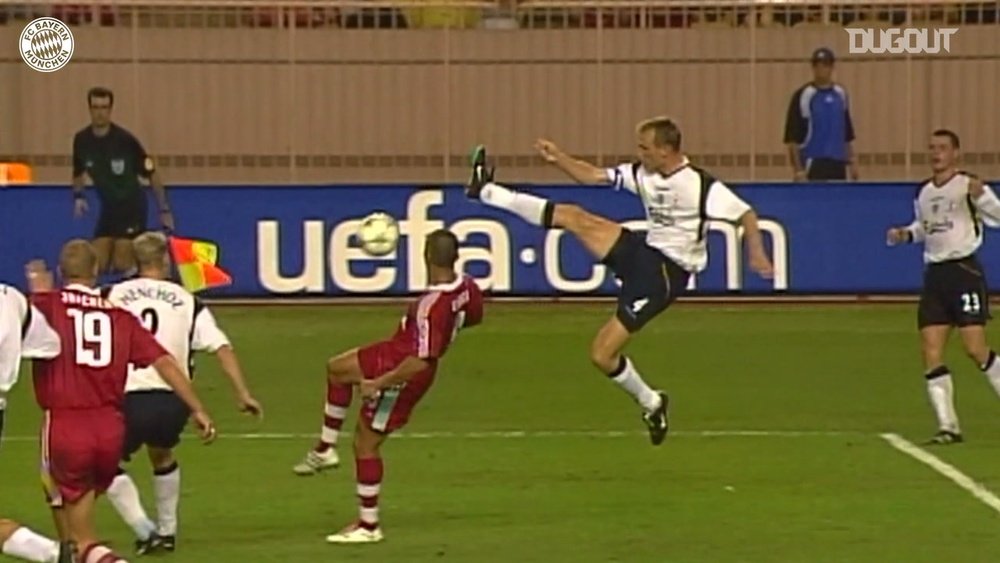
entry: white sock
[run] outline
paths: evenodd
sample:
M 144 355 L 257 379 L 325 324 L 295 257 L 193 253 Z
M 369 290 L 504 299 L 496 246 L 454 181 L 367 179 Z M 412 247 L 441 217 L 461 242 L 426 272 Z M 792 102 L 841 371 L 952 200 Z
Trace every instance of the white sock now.
M 142 507 L 139 492 L 134 482 L 129 475 L 122 473 L 115 478 L 107 491 L 107 495 L 111 503 L 128 526 L 132 528 L 138 539 L 146 541 L 156 530 L 156 525 L 151 521 Z
M 982 370 L 986 375 L 997 394 L 1000 395 L 1000 360 L 995 353 L 991 350 L 989 358 L 984 366 L 980 366 Z
M 546 199 L 526 193 L 519 193 L 494 183 L 488 183 L 483 188 L 480 194 L 480 200 L 491 206 L 507 210 L 518 215 L 525 220 L 535 225 L 544 226 L 545 207 L 550 203 Z
M 926 375 L 927 390 L 929 398 L 938 420 L 939 430 L 944 430 L 955 433 L 961 433 L 953 399 L 953 385 L 951 376 L 946 368 L 939 368 Z
M 168 536 L 176 535 L 181 475 L 179 466 L 175 463 L 168 471 L 162 474 L 158 472 L 154 476 L 154 488 L 157 506 L 158 525 L 158 534 Z
M 59 553 L 59 543 L 39 535 L 25 527 L 19 527 L 2 546 L 2 553 L 14 557 L 29 561 L 40 563 L 56 563 Z
M 661 402 L 660 396 L 644 382 L 640 375 L 635 368 L 630 359 L 625 356 L 621 356 L 621 360 L 624 364 L 616 375 L 612 375 L 611 379 L 636 400 L 647 412 L 651 412 L 659 407 Z

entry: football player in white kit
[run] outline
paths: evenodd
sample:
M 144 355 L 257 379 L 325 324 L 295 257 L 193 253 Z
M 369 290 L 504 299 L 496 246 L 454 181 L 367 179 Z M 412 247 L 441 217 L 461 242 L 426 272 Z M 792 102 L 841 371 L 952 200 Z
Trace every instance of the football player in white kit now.
M 5 410 L 7 405 L 6 395 L 18 381 L 21 358 L 51 359 L 59 355 L 61 348 L 59 337 L 49 325 L 44 316 L 14 287 L 0 283 L 0 445 L 2 442 Z M 0 553 L 23 560 L 41 563 L 74 563 L 74 548 L 70 542 L 62 543 L 42 536 L 17 522 L 0 517 Z
M 686 289 L 690 277 L 707 266 L 707 229 L 709 220 L 729 221 L 744 227 L 751 270 L 770 278 L 773 269 L 763 245 L 755 211 L 724 184 L 691 164 L 681 150 L 681 131 L 670 118 L 658 117 L 641 122 L 636 128 L 638 161 L 607 169 L 570 157 L 549 140 L 539 140 L 535 145 L 541 156 L 580 183 L 608 185 L 634 193 L 641 199 L 647 214 L 648 233 L 644 236 L 574 204 L 556 203 L 532 194 L 516 191 L 493 182 L 493 170 L 486 166 L 485 148 L 479 145 L 473 153 L 473 170 L 465 192 L 469 197 L 517 215 L 531 223 L 548 228 L 562 228 L 572 233 L 594 257 L 606 265 L 622 281 L 616 314 L 599 330 L 591 346 L 590 356 L 594 365 L 638 402 L 653 445 L 660 445 L 668 432 L 668 395 L 649 387 L 623 351 L 631 336 L 672 304 Z
M 186 406 L 151 368 L 133 369 L 128 376 L 125 401 L 126 434 L 123 458 L 126 462 L 145 444 L 153 469 L 158 523 L 151 522 L 143 509 L 136 485 L 123 469 L 109 488 L 108 496 L 119 513 L 136 534 L 136 553 L 141 555 L 160 549 L 173 552 L 176 547 L 177 515 L 180 487 L 180 469 L 173 453 L 190 414 Z M 236 355 L 227 337 L 219 328 L 211 312 L 200 300 L 178 284 L 168 280 L 170 265 L 167 238 L 161 233 L 147 232 L 134 239 L 134 252 L 139 270 L 138 277 L 119 283 L 104 290 L 109 300 L 134 314 L 188 373 L 193 378 L 193 351 L 207 351 L 216 354 L 223 371 L 232 384 L 240 411 L 260 416 L 262 407 L 248 390 Z
M 983 268 L 976 255 L 983 241 L 983 226 L 1000 227 L 1000 202 L 993 190 L 976 177 L 957 168 L 960 144 L 958 134 L 941 128 L 932 133 L 929 145 L 933 176 L 919 185 L 914 204 L 914 221 L 909 225 L 890 228 L 887 234 L 887 242 L 891 245 L 902 243 L 923 243 L 925 268 L 923 286 L 917 313 L 917 325 L 921 335 L 925 380 L 930 401 L 938 420 L 938 431 L 927 444 L 947 445 L 963 442 L 963 437 L 954 405 L 951 372 L 944 362 L 944 351 L 952 329 L 957 328 L 966 353 L 987 377 L 996 392 L 1000 395 L 1000 361 L 987 342 L 985 326 L 991 317 L 989 310 L 989 293 Z

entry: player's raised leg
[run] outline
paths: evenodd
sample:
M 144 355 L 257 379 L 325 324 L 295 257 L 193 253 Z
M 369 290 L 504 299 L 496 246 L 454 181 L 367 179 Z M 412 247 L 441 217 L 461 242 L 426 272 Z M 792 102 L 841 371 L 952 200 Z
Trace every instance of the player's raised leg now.
M 324 419 L 319 441 L 293 469 L 296 474 L 302 476 L 314 475 L 321 471 L 339 466 L 339 458 L 336 448 L 344 419 L 353 397 L 353 386 L 362 380 L 362 374 L 357 355 L 357 349 L 352 349 L 330 359 L 327 364 L 327 398 L 324 410 Z
M 938 421 L 938 432 L 926 443 L 944 445 L 962 442 L 962 436 L 954 403 L 954 393 L 951 372 L 944 362 L 943 355 L 951 330 L 949 325 L 932 324 L 921 328 L 922 353 L 924 358 L 925 374 L 928 396 Z
M 516 191 L 493 182 L 493 171 L 486 166 L 486 148 L 480 145 L 472 153 L 472 171 L 466 191 L 470 198 L 478 199 L 487 205 L 508 211 L 535 225 L 547 228 L 562 228 L 574 234 L 593 256 L 601 261 L 606 257 L 621 234 L 622 226 L 605 218 L 588 212 L 576 204 L 555 203 L 536 195 Z
M 378 506 L 380 490 L 384 472 L 383 462 L 379 448 L 388 436 L 371 429 L 363 419 L 359 418 L 354 439 L 354 450 L 356 467 L 357 494 L 359 502 L 359 519 L 337 533 L 327 537 L 328 543 L 341 544 L 375 543 L 382 541 L 383 537 L 379 522 L 379 510 Z
M 19 559 L 40 563 L 73 563 L 73 546 L 69 543 L 61 544 L 53 540 L 40 535 L 26 527 L 14 521 L 0 518 L 0 553 Z

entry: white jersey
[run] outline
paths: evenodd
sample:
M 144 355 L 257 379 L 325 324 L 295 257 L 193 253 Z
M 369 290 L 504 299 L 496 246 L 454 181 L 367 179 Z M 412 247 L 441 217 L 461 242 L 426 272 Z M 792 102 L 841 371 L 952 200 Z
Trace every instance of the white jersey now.
M 50 359 L 58 356 L 61 350 L 60 339 L 42 314 L 30 304 L 22 293 L 13 287 L 0 283 L 0 411 L 6 407 L 6 394 L 18 380 L 20 363 L 23 357 L 29 358 Z
M 179 285 L 169 281 L 146 278 L 136 278 L 116 284 L 106 291 L 107 298 L 116 305 L 127 310 L 139 319 L 145 327 L 153 333 L 156 339 L 175 359 L 188 377 L 193 377 L 193 351 L 205 351 L 214 352 L 230 343 L 227 337 L 218 327 L 212 314 L 196 297 Z M 126 392 L 153 390 L 171 390 L 152 367 L 130 370 L 126 386 Z
M 708 261 L 706 238 L 709 219 L 737 222 L 751 207 L 731 191 L 729 187 L 694 166 L 685 158 L 683 166 L 670 174 L 650 173 L 638 162 L 622 164 L 614 168 L 607 169 L 607 177 L 616 189 L 626 189 L 638 195 L 643 202 L 648 220 L 647 243 L 661 252 L 689 272 L 696 273 L 705 269 Z
M 932 178 L 920 186 L 914 202 L 915 220 L 907 227 L 914 242 L 924 242 L 924 261 L 928 264 L 964 258 L 974 255 L 983 242 L 983 223 L 995 227 L 1000 226 L 1000 201 L 988 186 L 984 186 L 984 193 L 975 201 L 969 194 L 969 183 L 972 177 L 966 173 L 958 172 L 942 185 L 937 185 Z

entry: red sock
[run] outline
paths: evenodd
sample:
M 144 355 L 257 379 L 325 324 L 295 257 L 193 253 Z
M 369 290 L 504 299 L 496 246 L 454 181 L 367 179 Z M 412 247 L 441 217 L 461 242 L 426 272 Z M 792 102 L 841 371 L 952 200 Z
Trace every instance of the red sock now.
M 346 409 L 351 403 L 353 386 L 328 382 L 327 397 L 325 408 L 324 424 L 321 433 L 321 437 L 315 449 L 318 452 L 323 453 L 336 444 L 346 413 Z
M 359 498 L 360 511 L 359 526 L 370 531 L 378 528 L 379 521 L 378 512 L 378 500 L 383 473 L 383 462 L 380 457 L 356 459 L 357 494 Z

